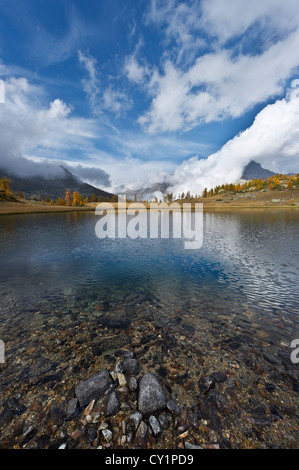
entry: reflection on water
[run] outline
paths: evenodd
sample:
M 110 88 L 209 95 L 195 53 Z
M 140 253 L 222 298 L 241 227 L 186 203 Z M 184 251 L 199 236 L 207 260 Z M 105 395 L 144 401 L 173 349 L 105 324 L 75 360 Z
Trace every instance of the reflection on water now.
M 282 315 L 295 325 L 299 305 L 298 294 L 298 232 L 299 212 L 294 210 L 245 210 L 221 213 L 212 212 L 204 214 L 204 243 L 200 250 L 186 250 L 181 239 L 129 239 L 98 239 L 95 234 L 95 226 L 98 219 L 93 213 L 44 214 L 19 216 L 1 216 L 0 221 L 0 252 L 1 262 L 0 285 L 2 320 L 7 319 L 12 312 L 20 314 L 26 310 L 43 309 L 48 301 L 53 309 L 80 292 L 99 298 L 114 298 L 123 299 L 126 295 L 143 292 L 162 309 L 181 308 L 185 309 L 198 307 L 202 313 L 254 311 L 268 317 L 278 317 Z
M 183 443 L 181 429 L 186 429 L 190 442 L 202 446 L 217 443 L 224 448 L 298 448 L 298 367 L 291 359 L 291 343 L 299 334 L 296 329 L 298 308 L 298 232 L 299 212 L 294 210 L 240 210 L 204 213 L 204 242 L 200 250 L 186 250 L 182 238 L 98 239 L 94 229 L 98 219 L 93 213 L 48 214 L 0 217 L 0 352 L 5 349 L 5 364 L 0 364 L 0 389 L 4 391 L 0 409 L 1 448 L 59 448 L 65 441 L 68 448 L 89 448 L 107 444 L 99 428 L 92 443 L 89 432 L 107 422 L 112 434 L 111 448 L 122 445 L 136 448 L 136 435 L 125 441 L 124 426 L 138 403 L 138 390 L 128 393 L 117 380 L 112 387 L 121 401 L 121 414 L 107 417 L 107 399 L 98 401 L 89 418 L 78 409 L 70 419 L 66 413 L 73 398 L 75 386 L 104 369 L 112 372 L 125 357 L 136 357 L 140 372 L 134 371 L 136 381 L 146 372 L 151 372 L 161 379 L 167 393 L 180 406 L 182 419 L 177 419 L 157 437 L 149 436 L 152 448 L 176 448 Z

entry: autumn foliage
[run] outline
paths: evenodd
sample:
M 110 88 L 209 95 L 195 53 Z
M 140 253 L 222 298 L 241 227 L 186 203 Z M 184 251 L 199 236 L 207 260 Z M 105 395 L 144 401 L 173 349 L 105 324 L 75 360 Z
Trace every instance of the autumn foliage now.
M 2 178 L 1 180 L 0 178 L 0 200 L 5 201 L 16 201 L 16 198 L 10 186 L 11 181 L 10 180 L 6 178 Z

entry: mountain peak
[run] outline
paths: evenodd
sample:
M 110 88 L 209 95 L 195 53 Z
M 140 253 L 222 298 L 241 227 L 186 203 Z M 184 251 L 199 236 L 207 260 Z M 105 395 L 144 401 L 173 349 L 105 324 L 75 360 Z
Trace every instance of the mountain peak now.
M 258 163 L 252 160 L 246 166 L 243 171 L 243 173 L 241 179 L 247 180 L 258 179 L 266 179 L 270 177 L 275 175 L 276 174 L 272 171 L 262 168 L 261 164 Z

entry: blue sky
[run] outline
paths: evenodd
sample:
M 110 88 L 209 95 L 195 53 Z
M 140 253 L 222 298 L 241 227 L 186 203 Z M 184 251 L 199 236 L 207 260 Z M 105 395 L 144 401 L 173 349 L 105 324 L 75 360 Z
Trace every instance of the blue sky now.
M 167 179 L 177 191 L 188 189 L 198 193 L 203 187 L 240 178 L 243 166 L 252 158 L 277 171 L 298 171 L 299 139 L 297 117 L 298 93 L 296 80 L 299 76 L 299 0 L 251 0 L 187 0 L 113 0 L 72 0 L 0 0 L 0 77 L 5 83 L 6 100 L 0 107 L 1 138 L 0 149 L 0 164 L 21 173 L 32 172 L 55 175 L 58 162 L 64 161 L 85 180 L 114 191 Z

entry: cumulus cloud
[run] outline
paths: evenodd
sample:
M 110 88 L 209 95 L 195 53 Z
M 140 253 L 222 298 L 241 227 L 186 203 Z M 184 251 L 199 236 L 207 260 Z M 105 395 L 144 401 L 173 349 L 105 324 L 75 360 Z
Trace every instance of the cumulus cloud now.
M 163 179 L 165 175 L 173 172 L 176 166 L 176 159 L 186 158 L 198 151 L 207 156 L 210 152 L 210 146 L 199 144 L 194 140 L 181 140 L 175 136 L 157 136 L 153 139 L 139 131 L 118 130 L 111 127 L 103 126 L 98 118 L 83 118 L 75 116 L 73 108 L 60 99 L 48 102 L 46 93 L 42 87 L 33 85 L 27 79 L 10 77 L 5 79 L 6 103 L 0 105 L 0 123 L 1 129 L 0 152 L 0 168 L 21 176 L 36 176 L 55 177 L 64 175 L 61 165 L 67 168 L 75 175 L 87 182 L 113 191 L 125 186 L 136 187 Z M 111 151 L 104 151 L 107 140 Z M 6 68 L 6 77 L 10 73 Z
M 225 49 L 204 55 L 198 58 L 192 66 L 183 71 L 170 61 L 165 62 L 163 73 L 154 72 L 148 86 L 154 96 L 149 110 L 139 118 L 139 123 L 150 133 L 170 131 L 187 130 L 203 123 L 238 117 L 256 105 L 283 93 L 285 82 L 298 67 L 299 61 L 294 51 L 299 48 L 299 28 L 286 38 L 274 44 L 263 53 L 259 55 L 252 56 L 240 54 L 236 57 L 229 51 Z
M 251 160 L 256 160 L 265 167 L 278 172 L 299 172 L 299 125 L 298 121 L 299 109 L 299 80 L 294 80 L 285 98 L 265 107 L 256 117 L 252 126 L 228 142 L 217 152 L 211 155 L 206 159 L 200 159 L 196 156 L 182 163 L 176 170 L 172 179 L 173 183 L 172 191 L 176 194 L 190 190 L 194 194 L 201 193 L 205 187 L 211 188 L 224 183 L 236 182 L 241 177 L 243 169 Z
M 57 98 L 47 106 L 43 104 L 46 99 L 43 89 L 29 83 L 25 78 L 12 78 L 5 79 L 5 103 L 0 105 L 0 121 L 1 129 L 0 152 L 0 168 L 24 177 L 35 176 L 55 177 L 65 175 L 60 164 L 68 165 L 61 160 L 62 154 L 67 153 L 72 149 L 84 152 L 91 147 L 90 143 L 97 138 L 98 128 L 97 124 L 94 120 L 79 118 L 72 115 L 72 107 Z M 102 183 L 109 184 L 109 175 L 100 169 L 89 169 L 77 164 L 77 166 L 69 167 L 77 176 L 85 178 L 93 172 L 94 179 Z M 42 156 L 49 157 L 44 159 L 27 157 Z
M 298 28 L 299 4 L 297 0 L 286 0 L 282 2 L 281 0 L 252 0 L 249 2 L 245 0 L 230 0 L 228 9 L 227 2 L 222 0 L 203 0 L 201 4 L 201 18 L 200 23 L 202 27 L 212 35 L 216 36 L 219 42 L 223 43 L 233 37 L 243 35 L 251 26 L 260 27 L 259 31 L 265 39 L 265 35 L 274 31 L 283 35 L 293 30 Z
M 229 9 L 225 0 L 196 0 L 184 2 L 176 0 L 151 0 L 146 16 L 146 24 L 162 26 L 161 35 L 167 46 L 160 65 L 149 67 L 140 56 L 141 45 L 127 58 L 125 72 L 131 82 L 142 84 L 151 99 L 150 107 L 140 115 L 138 122 L 150 134 L 164 132 L 187 131 L 202 124 L 239 117 L 256 105 L 282 96 L 288 79 L 298 70 L 299 62 L 298 55 L 293 52 L 299 49 L 299 4 L 297 0 L 268 0 L 248 2 L 244 0 L 233 0 L 229 2 Z
M 245 0 L 230 0 L 229 7 L 225 0 L 188 0 L 184 2 L 177 0 L 151 0 L 146 13 L 146 23 L 151 24 L 156 24 L 160 27 L 164 25 L 166 42 L 175 41 L 177 47 L 178 61 L 187 51 L 189 47 L 194 54 L 199 48 L 225 44 L 230 39 L 237 37 L 241 41 L 247 39 L 240 37 L 247 32 L 253 34 L 253 27 L 263 40 L 274 32 L 283 36 L 298 28 L 299 3 L 295 0 L 262 0 L 253 0 L 249 2 Z M 209 40 L 204 37 L 203 33 L 208 34 Z
M 148 160 L 144 160 L 140 158 L 129 156 L 120 159 L 113 156 L 107 156 L 104 161 L 99 162 L 103 170 L 110 174 L 111 183 L 104 188 L 108 191 L 116 194 L 120 194 L 125 191 L 130 190 L 135 190 L 148 187 L 158 182 L 168 181 L 170 176 L 177 166 L 174 162 L 166 159 Z

